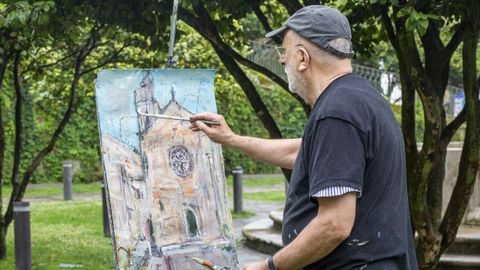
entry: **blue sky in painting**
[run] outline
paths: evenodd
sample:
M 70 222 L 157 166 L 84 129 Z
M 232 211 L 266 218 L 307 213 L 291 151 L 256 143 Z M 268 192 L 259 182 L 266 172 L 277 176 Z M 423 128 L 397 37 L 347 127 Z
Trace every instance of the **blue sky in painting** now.
M 134 103 L 134 92 L 139 86 L 142 80 L 146 74 L 148 70 L 103 70 L 98 73 L 96 84 L 96 93 L 97 111 L 100 131 L 111 135 L 123 143 L 138 150 L 139 144 L 137 135 L 138 127 Z M 154 94 L 155 98 L 162 108 L 166 106 L 171 99 L 171 90 L 173 86 L 176 101 L 192 113 L 207 112 L 217 112 L 216 108 L 214 92 L 214 70 L 188 70 L 178 69 L 161 70 L 157 69 L 149 71 L 153 72 L 154 90 Z

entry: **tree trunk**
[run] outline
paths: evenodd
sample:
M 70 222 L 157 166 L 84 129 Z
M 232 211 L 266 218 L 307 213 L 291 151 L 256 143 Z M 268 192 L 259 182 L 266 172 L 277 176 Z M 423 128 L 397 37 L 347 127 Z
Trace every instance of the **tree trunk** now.
M 396 52 L 399 61 L 402 89 L 402 128 L 404 135 L 406 149 L 407 173 L 409 188 L 409 198 L 413 227 L 418 234 L 419 238 L 417 249 L 417 258 L 421 269 L 430 269 L 436 265 L 436 258 L 440 251 L 441 236 L 438 232 L 433 218 L 441 209 L 441 198 L 440 201 L 440 210 L 437 210 L 438 203 L 432 208 L 430 204 L 433 200 L 428 197 L 431 180 L 442 173 L 444 162 L 444 153 L 438 151 L 442 127 L 442 103 L 422 64 L 420 56 L 416 47 L 414 33 L 408 31 L 405 26 L 405 18 L 397 18 L 394 12 L 394 28 L 388 15 L 388 11 L 384 8 L 381 12 L 382 19 L 389 38 Z M 421 152 L 418 153 L 415 136 L 415 90 L 419 93 L 424 110 L 425 122 L 424 142 Z M 438 198 L 436 193 L 434 199 Z M 432 213 L 433 208 L 436 212 Z
M 223 63 L 239 84 L 245 93 L 249 101 L 257 115 L 269 133 L 271 138 L 278 139 L 283 137 L 280 130 L 276 124 L 273 118 L 266 107 L 261 98 L 258 94 L 255 87 L 243 71 L 233 59 L 222 51 L 217 48 L 214 44 L 212 44 L 213 48 L 219 56 Z M 291 170 L 287 169 L 281 168 L 283 173 L 285 177 L 289 180 L 291 176 Z
M 14 189 L 19 185 L 19 179 L 20 165 L 22 157 L 24 139 L 23 120 L 23 89 L 22 80 L 20 72 L 21 52 L 17 51 L 15 55 L 14 68 L 14 85 L 16 101 L 15 104 L 15 132 L 14 153 L 14 157 L 12 173 L 11 182 Z
M 480 21 L 478 18 L 478 12 L 480 12 L 480 4 L 476 1 L 471 1 L 471 20 L 467 25 L 467 29 L 464 41 L 462 57 L 463 65 L 463 76 L 465 96 L 465 104 L 467 123 L 465 139 L 459 166 L 459 171 L 456 184 L 452 193 L 440 230 L 444 237 L 442 243 L 442 251 L 446 250 L 453 242 L 468 205 L 469 200 L 471 196 L 479 167 L 480 157 L 480 111 L 479 90 L 479 83 L 477 79 L 476 61 L 477 57 L 477 50 L 480 32 Z
M 242 65 L 260 73 L 276 83 L 290 95 L 294 97 L 302 106 L 307 116 L 309 115 L 311 108 L 299 95 L 291 92 L 288 87 L 288 82 L 272 71 L 254 62 L 247 59 L 234 50 L 232 47 L 225 43 L 220 35 L 214 22 L 201 2 L 199 4 L 195 5 L 194 10 L 198 16 L 196 16 L 185 9 L 180 8 L 179 13 L 179 17 L 202 36 L 219 50 L 226 54 Z
M 213 44 L 211 44 L 223 63 L 241 87 L 247 97 L 255 112 L 269 133 L 271 138 L 282 138 L 281 132 L 268 110 L 266 106 L 263 102 L 254 85 L 235 61 L 235 60 L 230 57 Z
M 86 43 L 79 52 L 76 58 L 73 77 L 70 89 L 70 95 L 67 109 L 64 114 L 62 119 L 58 125 L 48 143 L 35 157 L 30 163 L 24 173 L 21 182 L 13 187 L 9 202 L 4 218 L 4 223 L 7 228 L 13 220 L 13 203 L 22 200 L 27 186 L 33 174 L 48 153 L 52 151 L 56 142 L 60 136 L 70 119 L 74 111 L 76 102 L 76 88 L 77 90 L 79 80 L 84 73 L 81 72 L 81 67 L 86 58 L 96 46 L 95 31 L 97 30 L 93 29 L 90 37 Z
M 5 259 L 6 257 L 6 241 L 7 227 L 5 224 L 4 220 L 3 215 L 0 215 L 0 259 Z
M 40 151 L 29 165 L 23 175 L 22 180 L 19 184 L 14 186 L 5 215 L 5 224 L 8 228 L 13 219 L 13 202 L 21 201 L 31 177 L 46 155 L 52 151 L 55 144 L 66 126 L 72 115 L 75 108 L 76 100 L 76 91 L 81 74 L 80 72 L 81 66 L 85 58 L 85 50 L 82 50 L 78 56 L 75 65 L 74 74 L 70 90 L 70 95 L 67 109 L 62 119 L 58 125 L 46 147 Z
M 0 259 L 4 259 L 6 256 L 6 242 L 5 238 L 6 230 L 3 228 L 6 228 L 3 216 L 3 196 L 2 192 L 3 186 L 3 176 L 5 145 L 5 134 L 3 122 L 3 117 L 1 103 L 2 105 L 1 98 L 1 94 L 0 96 Z M 4 78 L 6 70 L 9 61 L 10 55 L 9 51 L 5 50 L 3 55 L 2 62 L 0 65 L 0 94 L 2 91 Z
M 222 40 L 215 26 L 208 13 L 201 2 L 193 8 L 199 17 L 190 14 L 184 9 L 180 10 L 180 16 L 193 28 L 206 39 L 210 43 L 224 65 L 240 86 L 246 95 L 256 114 L 268 132 L 271 138 L 276 139 L 283 138 L 280 130 L 272 116 L 257 91 L 255 86 L 238 64 L 236 60 L 260 72 L 269 74 L 270 71 L 262 67 L 258 67 L 256 64 L 252 63 L 242 57 L 226 44 Z M 284 175 L 289 180 L 291 175 L 291 170 L 281 168 Z M 279 83 L 284 88 L 286 86 Z M 201 23 L 202 27 L 198 27 Z
M 394 28 L 388 14 L 388 10 L 385 5 L 381 11 L 382 20 L 390 41 L 395 49 L 399 63 L 402 88 L 402 129 L 405 140 L 410 203 L 412 220 L 418 236 L 417 257 L 420 269 L 434 269 L 438 263 L 440 256 L 453 242 L 469 201 L 478 167 L 480 138 L 479 125 L 478 85 L 474 85 L 475 77 L 475 54 L 478 42 L 478 23 L 466 31 L 464 21 L 457 29 L 447 46 L 443 46 L 436 23 L 430 24 L 426 35 L 422 37 L 422 44 L 425 50 L 426 62 L 424 67 L 415 44 L 414 33 L 407 31 L 404 19 L 396 16 L 395 7 L 393 16 Z M 466 95 L 470 102 L 458 117 L 447 126 L 443 102 L 448 76 L 449 64 L 452 54 L 461 42 L 467 31 L 469 36 L 464 42 L 463 58 L 464 64 L 464 82 Z M 441 219 L 443 184 L 445 173 L 445 163 L 448 143 L 455 132 L 466 119 L 471 120 L 467 124 L 467 134 L 459 168 L 459 177 L 443 220 Z M 415 88 L 422 102 L 424 113 L 425 127 L 422 150 L 418 152 L 415 140 Z M 478 2 L 472 5 L 472 14 L 478 14 Z

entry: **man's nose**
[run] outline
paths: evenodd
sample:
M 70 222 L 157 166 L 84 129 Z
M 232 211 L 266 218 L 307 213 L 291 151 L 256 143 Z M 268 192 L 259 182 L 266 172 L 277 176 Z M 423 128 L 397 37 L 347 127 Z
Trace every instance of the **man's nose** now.
M 284 56 L 283 54 L 279 59 L 279 63 L 282 65 L 285 65 L 285 61 Z

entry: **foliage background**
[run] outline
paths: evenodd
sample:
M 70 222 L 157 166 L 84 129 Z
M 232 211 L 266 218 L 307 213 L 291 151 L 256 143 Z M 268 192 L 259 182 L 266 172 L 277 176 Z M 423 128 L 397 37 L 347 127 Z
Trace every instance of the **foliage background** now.
M 54 149 L 44 160 L 32 179 L 32 183 L 49 182 L 57 182 L 62 180 L 62 163 L 71 161 L 74 166 L 74 182 L 92 182 L 101 180 L 103 176 L 101 163 L 95 104 L 95 74 L 87 74 L 79 81 L 78 106 L 70 121 Z M 180 21 L 178 26 L 179 38 L 176 43 L 175 54 L 179 56 L 178 68 L 214 68 L 218 71 L 215 78 L 215 89 L 218 112 L 225 116 L 228 123 L 234 131 L 240 134 L 267 138 L 268 134 L 255 114 L 244 93 L 220 61 L 208 42 L 197 33 Z M 43 73 L 27 79 L 25 83 L 25 129 L 29 130 L 26 139 L 25 151 L 22 159 L 28 161 L 44 145 L 61 117 L 62 112 L 57 109 L 66 105 L 67 88 L 73 74 L 60 65 L 54 68 L 45 69 Z M 286 138 L 301 137 L 306 117 L 301 105 L 276 84 L 254 71 L 248 71 L 247 75 L 254 83 Z M 126 48 L 122 53 L 118 62 L 104 67 L 121 69 L 136 68 L 164 68 L 166 60 L 166 48 L 157 44 L 153 41 L 140 35 L 128 33 L 135 45 Z M 14 119 L 14 90 L 11 83 L 5 83 L 2 101 L 4 107 L 6 136 L 5 175 L 10 175 L 13 161 Z M 225 160 L 226 174 L 230 173 L 233 167 L 241 165 L 245 173 L 281 173 L 278 168 L 251 159 L 237 151 L 224 147 L 223 152 Z M 379 42 L 375 47 L 380 53 L 367 58 L 361 57 L 356 58 L 355 62 L 378 68 L 382 68 L 394 71 L 398 70 L 396 59 L 392 50 L 386 42 Z M 245 18 L 236 26 L 248 36 L 262 37 L 257 20 L 252 15 Z M 423 111 L 418 103 L 416 126 L 417 138 L 420 142 L 423 134 Z M 99 48 L 88 61 L 94 64 L 105 56 L 106 49 Z M 459 74 L 461 54 L 457 52 L 452 66 L 453 74 Z M 62 51 L 54 51 L 47 56 L 58 60 L 64 55 Z M 400 105 L 391 105 L 400 122 Z M 463 136 L 460 132 L 453 140 L 462 140 Z M 247 53 L 249 48 L 246 44 L 241 54 Z M 7 73 L 7 80 L 12 80 L 12 75 Z M 239 42 L 236 48 L 242 48 Z

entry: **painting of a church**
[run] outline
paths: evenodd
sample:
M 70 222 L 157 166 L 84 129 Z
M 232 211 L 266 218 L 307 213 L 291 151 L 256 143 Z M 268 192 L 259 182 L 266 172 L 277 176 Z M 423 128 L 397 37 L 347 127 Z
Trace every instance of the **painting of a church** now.
M 173 70 L 168 70 L 161 81 L 156 70 L 145 70 L 133 75 L 142 78 L 129 89 L 123 88 L 130 104 L 113 105 L 111 110 L 100 106 L 109 106 L 114 100 L 108 92 L 113 94 L 116 76 L 126 77 L 132 73 L 108 71 L 103 78 L 100 72 L 97 81 L 97 101 L 103 161 L 105 172 L 105 182 L 108 192 L 115 258 L 119 269 L 203 269 L 192 261 L 192 256 L 208 259 L 216 264 L 236 269 L 238 265 L 232 233 L 232 223 L 226 198 L 226 186 L 220 146 L 210 141 L 204 134 L 191 132 L 189 122 L 162 118 L 162 116 L 171 116 L 188 118 L 194 113 L 185 107 L 197 109 L 202 101 L 198 88 L 205 92 L 206 75 L 211 75 L 211 90 L 213 95 L 213 72 L 202 73 L 196 80 L 190 80 L 190 89 L 183 87 L 181 77 L 192 79 L 192 74 L 199 71 L 178 70 L 179 74 L 172 74 Z M 187 95 L 180 95 L 182 91 L 191 92 Z M 130 136 L 135 136 L 137 141 L 129 140 Z

